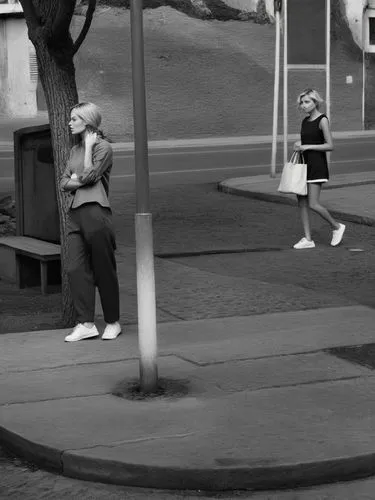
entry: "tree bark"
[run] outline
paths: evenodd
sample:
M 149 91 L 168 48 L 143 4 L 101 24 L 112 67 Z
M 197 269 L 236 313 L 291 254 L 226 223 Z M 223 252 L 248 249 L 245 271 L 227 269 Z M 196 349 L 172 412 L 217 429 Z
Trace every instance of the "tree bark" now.
M 75 315 L 66 268 L 67 251 L 66 232 L 66 223 L 69 195 L 63 194 L 59 188 L 60 179 L 68 161 L 70 149 L 73 142 L 69 131 L 68 124 L 70 117 L 70 110 L 78 101 L 78 95 L 75 78 L 75 71 L 73 59 L 75 53 L 88 31 L 95 8 L 96 0 L 90 0 L 90 14 L 85 24 L 85 28 L 79 39 L 78 44 L 74 45 L 69 29 L 75 6 L 77 0 L 20 0 L 28 27 L 29 38 L 35 46 L 40 79 L 44 92 L 50 121 L 55 171 L 57 197 L 60 220 L 62 284 L 62 322 L 64 326 L 69 327 L 75 323 Z
M 68 125 L 71 107 L 78 103 L 78 94 L 75 79 L 75 71 L 72 58 L 65 60 L 65 64 L 61 66 L 56 63 L 56 59 L 52 57 L 45 41 L 41 39 L 36 43 L 38 64 L 41 82 L 43 87 L 48 111 L 51 130 L 53 152 L 54 158 L 57 199 L 60 218 L 62 285 L 62 319 L 64 326 L 69 327 L 75 323 L 75 316 L 66 269 L 67 248 L 66 239 L 66 221 L 69 196 L 61 192 L 59 188 L 59 183 L 68 161 L 72 141 L 69 131 Z

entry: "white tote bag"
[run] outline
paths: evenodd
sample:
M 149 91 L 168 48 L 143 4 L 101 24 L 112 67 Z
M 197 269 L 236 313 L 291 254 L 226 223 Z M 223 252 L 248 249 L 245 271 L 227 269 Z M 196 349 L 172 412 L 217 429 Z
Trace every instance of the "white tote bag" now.
M 280 182 L 278 189 L 279 192 L 289 194 L 294 194 L 303 196 L 307 196 L 307 166 L 304 162 L 302 153 L 294 151 L 290 160 L 285 165 L 282 172 Z

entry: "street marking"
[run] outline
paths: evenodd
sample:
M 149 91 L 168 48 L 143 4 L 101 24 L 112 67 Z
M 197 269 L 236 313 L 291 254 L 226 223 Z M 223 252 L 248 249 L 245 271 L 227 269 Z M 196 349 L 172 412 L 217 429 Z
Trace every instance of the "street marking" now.
M 175 151 L 155 152 L 149 151 L 149 157 L 156 156 L 175 156 L 207 154 L 228 153 L 237 153 L 241 152 L 258 151 L 265 151 L 270 150 L 270 147 L 248 148 L 247 147 L 239 148 L 241 147 L 228 149 L 229 148 L 223 149 L 219 147 L 216 149 L 209 149 L 211 150 L 202 149 L 193 151 L 189 150 L 181 151 Z M 133 157 L 135 153 L 131 152 L 127 154 L 122 155 L 118 155 L 114 151 L 114 158 L 126 158 Z
M 188 169 L 168 171 L 153 172 L 149 172 L 150 176 L 157 175 L 179 174 L 184 173 L 196 173 L 213 171 L 228 170 L 247 169 L 251 169 L 265 167 L 269 167 L 269 165 L 254 165 L 250 166 L 245 166 L 223 167 L 201 169 Z M 119 178 L 134 177 L 136 174 L 125 174 L 121 175 L 111 175 L 111 178 Z
M 259 164 L 257 165 L 251 165 L 220 167 L 201 169 L 189 169 L 175 170 L 155 172 L 150 172 L 150 175 L 163 175 L 185 173 L 195 173 L 212 171 L 239 170 L 243 169 L 270 168 L 270 164 Z M 364 162 L 374 162 L 375 158 L 370 158 L 359 160 L 358 159 L 352 160 L 338 160 L 330 163 L 346 163 L 357 162 L 355 163 Z M 134 177 L 135 174 L 123 174 L 119 175 L 112 175 L 111 178 L 119 178 Z M 281 167 L 281 164 L 277 165 Z
M 228 148 L 224 146 L 222 147 L 219 146 L 215 149 L 207 149 L 203 146 L 199 146 L 196 150 L 190 150 L 190 149 L 179 151 L 166 151 L 154 152 L 149 149 L 149 156 L 170 156 L 193 155 L 204 154 L 227 153 L 238 153 L 242 152 L 263 151 L 271 151 L 271 146 L 270 144 L 266 146 L 257 147 L 253 147 L 245 145 L 233 146 Z M 351 141 L 340 144 L 340 150 L 343 146 L 347 146 L 352 147 L 354 143 L 360 145 L 363 144 L 371 144 L 371 141 Z M 118 155 L 114 151 L 114 158 L 125 158 L 134 157 L 134 151 L 130 151 L 127 153 Z M 337 140 L 343 140 L 342 138 Z
M 172 156 L 207 154 L 241 152 L 264 151 L 271 151 L 271 143 L 264 146 L 257 147 L 253 147 L 250 145 L 243 144 L 241 145 L 228 147 L 226 146 L 217 146 L 216 149 L 205 149 L 205 146 L 195 146 L 196 150 L 191 150 L 190 148 L 180 151 L 172 150 L 174 151 L 169 150 L 154 152 L 149 148 L 149 156 Z M 352 147 L 354 143 L 355 145 L 368 144 L 372 144 L 373 138 L 370 138 L 366 141 L 362 140 L 360 141 L 341 139 L 335 139 L 338 141 L 347 141 L 340 145 L 340 148 L 345 147 Z M 114 157 L 118 159 L 134 157 L 134 151 L 133 150 L 126 152 L 121 152 L 121 150 L 119 155 L 115 150 L 114 152 Z M 15 158 L 12 156 L 2 157 L 0 151 L 0 160 L 4 160 L 9 161 Z

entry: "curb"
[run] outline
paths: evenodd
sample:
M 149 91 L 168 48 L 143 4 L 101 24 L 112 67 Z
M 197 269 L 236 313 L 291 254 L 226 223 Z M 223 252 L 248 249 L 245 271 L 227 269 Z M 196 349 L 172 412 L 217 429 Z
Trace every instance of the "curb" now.
M 261 463 L 247 464 L 245 460 L 236 465 L 220 466 L 209 468 L 187 468 L 172 466 L 155 466 L 136 464 L 104 459 L 97 459 L 35 443 L 19 435 L 0 427 L 0 439 L 7 449 L 43 468 L 52 470 L 68 477 L 84 480 L 125 486 L 177 490 L 225 491 L 230 490 L 268 490 L 291 489 L 314 486 L 341 481 L 351 481 L 375 475 L 375 453 L 350 457 L 345 456 L 318 462 L 290 463 L 266 466 Z
M 246 190 L 239 188 L 227 185 L 225 180 L 218 184 L 218 191 L 225 193 L 268 202 L 297 206 L 297 201 L 293 198 L 287 196 L 274 193 L 266 193 Z M 346 221 L 358 224 L 370 226 L 375 226 L 375 218 L 368 217 L 349 213 L 333 209 L 330 209 L 330 213 L 334 216 Z M 361 185 L 374 184 L 374 181 L 364 181 L 359 183 L 331 187 L 330 189 L 337 189 L 350 186 L 357 185 L 357 186 Z

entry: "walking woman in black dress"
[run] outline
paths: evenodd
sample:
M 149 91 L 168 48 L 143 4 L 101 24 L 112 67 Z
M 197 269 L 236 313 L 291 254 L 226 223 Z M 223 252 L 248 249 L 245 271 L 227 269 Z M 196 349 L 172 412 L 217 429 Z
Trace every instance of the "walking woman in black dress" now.
M 345 225 L 338 222 L 334 219 L 325 207 L 320 204 L 320 196 L 322 184 L 328 181 L 329 175 L 326 151 L 332 151 L 333 147 L 332 137 L 327 116 L 319 111 L 319 107 L 323 100 L 317 91 L 312 89 L 307 89 L 298 96 L 297 102 L 301 110 L 305 112 L 307 115 L 302 122 L 301 129 L 301 141 L 295 142 L 294 149 L 303 153 L 304 162 L 307 164 L 307 180 L 308 192 L 307 196 L 297 196 L 305 236 L 299 242 L 294 245 L 294 249 L 303 249 L 314 248 L 315 244 L 311 237 L 311 231 L 309 215 L 310 209 L 316 212 L 331 225 L 333 231 L 332 235 L 331 246 L 338 246 L 342 240 L 346 227 Z

